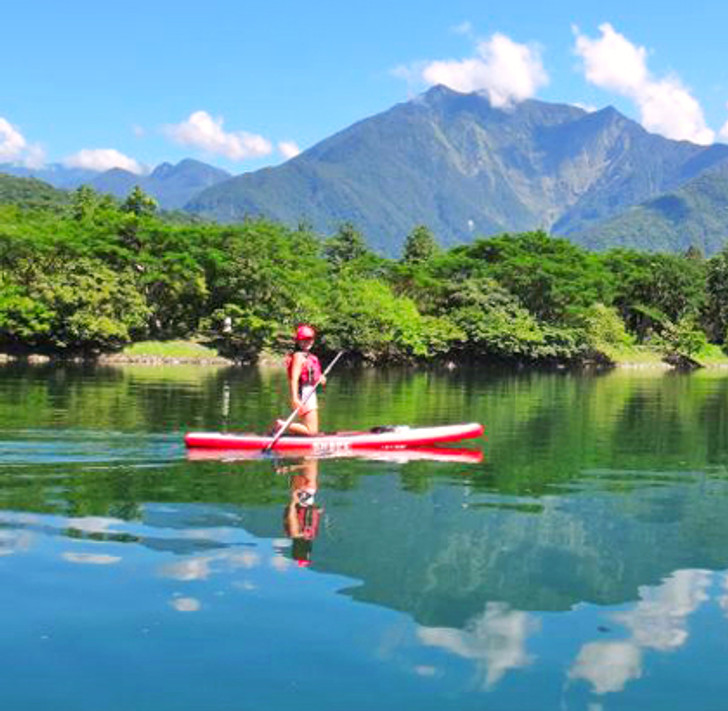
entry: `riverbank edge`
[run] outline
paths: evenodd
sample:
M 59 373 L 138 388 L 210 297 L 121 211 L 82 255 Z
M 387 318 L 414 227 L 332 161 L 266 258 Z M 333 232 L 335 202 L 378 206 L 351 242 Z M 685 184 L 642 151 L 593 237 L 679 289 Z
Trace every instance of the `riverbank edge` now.
M 168 356 L 146 355 L 104 354 L 94 357 L 65 357 L 40 354 L 14 354 L 0 353 L 0 364 L 11 363 L 45 364 L 54 363 L 90 363 L 109 366 L 134 365 L 164 366 L 187 365 L 234 367 L 243 366 L 240 362 L 218 356 Z M 681 369 L 677 365 L 656 359 L 647 361 L 615 361 L 608 363 L 597 363 L 589 361 L 574 365 L 560 364 L 553 366 L 558 369 L 597 370 L 623 369 L 628 370 L 661 370 L 668 371 Z M 283 367 L 283 357 L 274 354 L 263 353 L 255 365 L 266 367 Z M 724 361 L 713 361 L 696 364 L 699 369 L 728 369 L 728 358 Z M 444 365 L 449 371 L 461 367 L 459 363 L 449 362 Z M 544 368 L 543 365 L 533 364 L 534 369 Z M 523 364 L 513 364 L 519 369 L 523 369 Z

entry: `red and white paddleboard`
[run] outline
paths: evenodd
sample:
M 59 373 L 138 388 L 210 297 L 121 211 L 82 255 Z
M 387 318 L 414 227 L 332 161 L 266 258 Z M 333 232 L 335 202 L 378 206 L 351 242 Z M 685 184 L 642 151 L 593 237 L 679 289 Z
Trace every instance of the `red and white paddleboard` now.
M 405 426 L 380 428 L 368 431 L 331 433 L 314 436 L 282 436 L 272 448 L 277 451 L 294 450 L 319 454 L 342 452 L 359 449 L 399 449 L 424 446 L 458 441 L 482 436 L 485 428 L 478 422 L 452 425 L 428 427 L 409 427 Z M 210 432 L 190 432 L 185 435 L 185 445 L 191 448 L 265 450 L 273 440 L 273 436 L 248 433 L 233 434 Z

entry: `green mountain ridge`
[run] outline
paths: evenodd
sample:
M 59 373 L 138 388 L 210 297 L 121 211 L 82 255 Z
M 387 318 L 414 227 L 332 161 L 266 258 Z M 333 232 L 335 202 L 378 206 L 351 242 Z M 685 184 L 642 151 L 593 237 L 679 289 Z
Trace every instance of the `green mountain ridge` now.
M 67 204 L 69 200 L 69 195 L 66 191 L 55 188 L 44 182 L 37 179 L 13 176 L 0 173 L 0 205 L 5 204 L 15 205 L 22 208 L 41 209 L 60 207 Z
M 416 224 L 426 224 L 444 246 L 470 241 L 477 236 L 542 228 L 580 242 L 582 233 L 640 203 L 677 188 L 706 171 L 728 160 L 728 146 L 704 147 L 651 134 L 610 107 L 591 113 L 573 106 L 528 100 L 508 109 L 496 109 L 480 94 L 461 94 L 440 86 L 414 99 L 352 125 L 282 165 L 237 176 L 201 192 L 184 209 L 221 221 L 234 222 L 253 216 L 264 216 L 292 225 L 305 222 L 321 233 L 334 231 L 341 222 L 350 221 L 363 232 L 371 246 L 386 254 L 398 254 L 407 235 Z
M 698 248 L 705 254 L 710 255 L 722 250 L 728 240 L 728 163 L 699 175 L 676 190 L 664 193 L 629 209 L 623 213 L 580 234 L 579 240 L 584 246 L 595 249 L 604 249 L 617 246 L 631 247 L 636 245 L 652 251 L 685 251 L 690 245 Z

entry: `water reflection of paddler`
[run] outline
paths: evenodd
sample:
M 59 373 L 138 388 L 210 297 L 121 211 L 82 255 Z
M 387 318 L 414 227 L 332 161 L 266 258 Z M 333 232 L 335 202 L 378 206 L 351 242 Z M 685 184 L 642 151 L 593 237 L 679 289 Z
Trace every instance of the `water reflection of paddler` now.
M 283 523 L 285 533 L 292 541 L 291 551 L 293 559 L 297 561 L 300 566 L 310 566 L 313 542 L 318 533 L 321 518 L 323 514 L 323 508 L 315 503 L 318 489 L 318 460 L 314 458 L 305 458 L 301 464 L 278 468 L 279 473 L 286 473 L 291 475 L 290 486 L 290 499 L 284 510 Z

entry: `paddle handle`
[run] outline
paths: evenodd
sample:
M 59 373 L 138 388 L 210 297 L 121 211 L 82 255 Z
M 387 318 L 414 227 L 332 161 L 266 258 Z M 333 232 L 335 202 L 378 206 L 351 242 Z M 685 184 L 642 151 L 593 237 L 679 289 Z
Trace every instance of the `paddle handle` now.
M 316 390 L 322 379 L 326 377 L 333 367 L 345 351 L 340 351 L 330 363 L 303 399 L 298 407 L 294 409 L 275 435 L 272 441 L 265 447 L 263 451 L 267 451 L 273 448 L 278 441 L 290 425 L 296 416 L 298 412 Z

